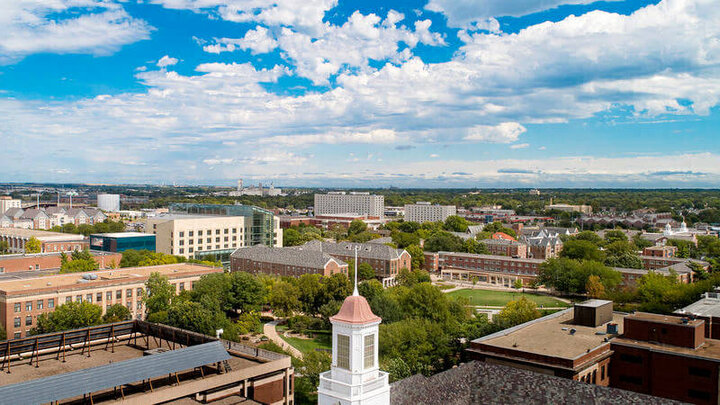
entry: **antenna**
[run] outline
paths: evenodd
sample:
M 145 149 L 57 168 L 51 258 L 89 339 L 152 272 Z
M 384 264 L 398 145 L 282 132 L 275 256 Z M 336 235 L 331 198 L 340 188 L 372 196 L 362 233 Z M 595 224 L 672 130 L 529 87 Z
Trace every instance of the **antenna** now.
M 358 259 L 357 257 L 358 247 L 357 244 L 354 249 L 355 256 L 354 265 L 354 287 L 353 296 L 357 296 L 359 295 L 357 286 L 358 282 L 357 283 L 358 273 L 358 267 L 357 263 Z

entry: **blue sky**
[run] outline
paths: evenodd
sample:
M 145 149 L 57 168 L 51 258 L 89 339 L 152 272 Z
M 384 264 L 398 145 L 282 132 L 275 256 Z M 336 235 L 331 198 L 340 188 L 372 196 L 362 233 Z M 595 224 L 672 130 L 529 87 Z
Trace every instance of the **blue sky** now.
M 232 184 L 238 179 L 292 186 L 530 187 L 717 187 L 720 182 L 720 11 L 715 0 L 637 0 L 598 2 L 581 0 L 428 0 L 390 2 L 326 0 L 162 0 L 131 1 L 65 0 L 29 0 L 4 4 L 0 19 L 0 153 L 6 165 L 0 181 L 129 183 Z

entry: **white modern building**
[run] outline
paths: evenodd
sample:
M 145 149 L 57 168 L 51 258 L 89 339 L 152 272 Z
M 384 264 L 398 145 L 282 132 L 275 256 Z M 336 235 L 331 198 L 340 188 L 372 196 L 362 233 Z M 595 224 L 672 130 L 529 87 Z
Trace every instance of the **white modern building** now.
M 5 213 L 8 209 L 13 208 L 21 208 L 21 200 L 17 199 L 13 199 L 12 197 L 8 196 L 0 196 L 0 216 Z
M 97 194 L 97 204 L 98 208 L 104 211 L 115 212 L 120 211 L 120 196 L 117 194 Z
M 318 390 L 318 405 L 389 405 L 390 401 L 389 374 L 379 370 L 378 360 L 379 326 L 381 319 L 373 313 L 366 299 L 359 294 L 356 287 L 353 295 L 346 298 L 339 312 L 330 319 L 332 326 L 332 357 L 331 370 L 320 374 L 320 380 Z
M 384 196 L 380 195 L 372 195 L 367 192 L 330 192 L 326 194 L 314 194 L 314 208 L 316 216 L 320 216 L 340 214 L 354 214 L 367 215 L 371 217 L 383 218 L 384 214 Z
M 434 205 L 429 202 L 418 202 L 415 204 L 405 204 L 405 221 L 409 221 L 421 223 L 426 222 L 443 222 L 450 216 L 457 214 L 457 208 L 453 205 Z

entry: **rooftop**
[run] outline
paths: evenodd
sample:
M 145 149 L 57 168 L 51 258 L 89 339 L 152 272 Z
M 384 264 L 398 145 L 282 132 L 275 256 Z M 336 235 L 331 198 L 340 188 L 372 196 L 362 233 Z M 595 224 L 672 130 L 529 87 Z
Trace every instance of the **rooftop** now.
M 287 265 L 320 269 L 324 269 L 329 260 L 333 260 L 341 266 L 345 266 L 348 264 L 343 261 L 332 257 L 328 254 L 319 250 L 312 249 L 301 246 L 297 247 L 270 247 L 263 245 L 255 245 L 257 246 L 239 248 L 230 255 L 234 258 Z
M 523 258 L 515 258 L 507 256 L 478 254 L 458 252 L 452 252 L 440 251 L 439 254 L 442 255 L 447 255 L 459 257 L 476 258 L 480 259 L 499 260 L 512 261 L 526 263 L 535 263 L 539 264 L 545 261 L 541 259 Z
M 706 293 L 703 298 L 679 310 L 675 311 L 675 313 L 682 314 L 690 314 L 703 317 L 720 317 L 720 294 L 716 293 Z
M 346 298 L 343 303 L 339 312 L 330 318 L 331 321 L 355 324 L 363 324 L 376 322 L 380 322 L 382 319 L 373 313 L 365 297 L 358 295 L 353 295 Z
M 633 404 L 663 405 L 680 404 L 680 402 L 641 394 L 528 371 L 516 368 L 482 362 L 474 361 L 429 377 L 417 375 L 392 383 L 390 392 L 392 405 L 412 405 L 428 403 L 450 405 L 482 404 L 495 405 L 544 405 L 550 403 L 579 405 L 594 404 L 628 405 Z
M 720 340 L 710 339 L 705 339 L 705 342 L 699 347 L 695 349 L 686 347 L 664 344 L 646 341 L 640 341 L 623 337 L 621 336 L 612 340 L 612 344 L 617 344 L 642 347 L 650 349 L 654 351 L 667 352 L 680 355 L 696 357 L 700 357 L 720 363 Z
M 90 237 L 102 237 L 117 238 L 136 237 L 143 236 L 147 237 L 152 236 L 154 237 L 155 235 L 150 233 L 132 232 L 118 232 L 114 233 L 107 233 L 91 234 Z
M 38 230 L 18 228 L 0 228 L 0 235 L 27 238 L 34 237 L 42 241 L 71 240 L 80 240 L 84 239 L 84 236 L 79 234 L 71 234 Z
M 96 271 L 85 273 L 75 273 L 48 275 L 42 275 L 32 278 L 0 280 L 0 295 L 17 295 L 29 290 L 46 289 L 53 291 L 63 289 L 72 289 L 77 286 L 83 289 L 96 285 L 101 286 L 110 281 L 116 282 L 120 280 L 131 282 L 140 281 L 148 278 L 152 273 L 157 272 L 172 278 L 202 274 L 210 272 L 222 272 L 222 269 L 204 265 L 185 263 L 143 267 L 135 267 Z M 83 279 L 83 275 L 96 274 L 96 279 L 91 280 Z
M 604 344 L 606 326 L 591 327 L 573 324 L 574 309 L 571 308 L 475 340 L 472 342 L 496 347 L 533 353 L 572 360 Z M 618 332 L 622 334 L 624 313 L 613 313 L 613 323 L 618 324 Z M 570 329 L 575 329 L 575 333 L 571 335 Z M 595 334 L 598 332 L 604 333 L 601 335 Z
M 642 312 L 637 312 L 632 314 L 626 315 L 625 318 L 632 320 L 637 320 L 651 322 L 661 323 L 673 325 L 688 325 L 694 327 L 703 323 L 705 321 L 697 319 L 683 320 L 683 317 L 673 316 Z

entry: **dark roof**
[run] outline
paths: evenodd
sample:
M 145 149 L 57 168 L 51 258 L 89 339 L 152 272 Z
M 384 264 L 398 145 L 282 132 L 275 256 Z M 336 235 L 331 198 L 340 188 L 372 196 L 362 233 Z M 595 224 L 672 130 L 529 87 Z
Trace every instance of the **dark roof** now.
M 201 366 L 228 360 L 230 356 L 220 341 L 212 342 L 171 351 L 109 364 L 32 380 L 0 387 L 0 404 L 29 405 L 57 401 L 132 383 L 143 380 L 167 375 Z
M 346 265 L 344 261 L 334 258 L 328 254 L 319 250 L 308 248 L 304 245 L 299 247 L 268 247 L 264 245 L 256 245 L 256 246 L 240 248 L 231 254 L 232 258 L 246 259 L 259 262 L 273 263 L 307 268 L 324 269 L 329 260 L 333 260 L 341 266 Z
M 399 258 L 404 251 L 403 249 L 396 249 L 386 245 L 374 243 L 363 243 L 361 244 L 349 242 L 337 242 L 339 243 L 329 242 L 311 241 L 303 245 L 315 249 L 320 249 L 325 253 L 332 255 L 350 256 L 354 255 L 353 247 L 359 244 L 358 257 L 362 259 L 375 259 L 390 260 Z
M 606 387 L 499 365 L 474 361 L 429 377 L 417 375 L 392 383 L 390 392 L 392 405 L 442 404 L 447 405 L 485 404 L 496 405 L 519 404 L 535 404 L 539 405 L 552 404 L 606 404 L 610 405 L 639 404 L 681 404 L 679 402 L 618 389 Z

